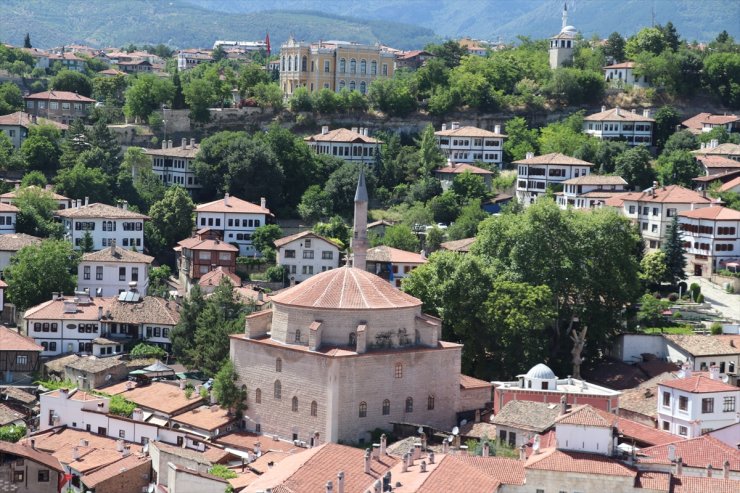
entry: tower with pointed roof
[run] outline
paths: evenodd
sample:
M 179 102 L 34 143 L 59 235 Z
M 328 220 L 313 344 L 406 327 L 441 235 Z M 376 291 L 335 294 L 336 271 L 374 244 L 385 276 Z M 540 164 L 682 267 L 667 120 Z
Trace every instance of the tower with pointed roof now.
M 354 201 L 354 211 L 353 234 L 351 244 L 353 255 L 353 267 L 366 271 L 367 241 L 367 221 L 368 199 L 364 169 L 361 165 Z
M 550 46 L 549 50 L 550 60 L 550 66 L 553 70 L 559 68 L 572 61 L 577 33 L 575 27 L 567 24 L 568 14 L 567 7 L 567 3 L 564 3 L 562 17 L 561 31 L 550 39 Z

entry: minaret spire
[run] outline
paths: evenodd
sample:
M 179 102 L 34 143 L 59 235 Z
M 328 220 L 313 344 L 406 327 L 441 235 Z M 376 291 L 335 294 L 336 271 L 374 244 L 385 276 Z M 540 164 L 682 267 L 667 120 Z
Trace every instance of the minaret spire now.
M 354 202 L 354 212 L 353 235 L 351 242 L 353 257 L 353 267 L 366 271 L 367 237 L 367 221 L 368 199 L 364 169 L 364 165 L 360 164 L 360 169 Z
M 567 25 L 567 18 L 568 14 L 567 9 L 567 2 L 564 2 L 563 12 L 562 17 L 562 25 L 561 30 L 564 29 Z

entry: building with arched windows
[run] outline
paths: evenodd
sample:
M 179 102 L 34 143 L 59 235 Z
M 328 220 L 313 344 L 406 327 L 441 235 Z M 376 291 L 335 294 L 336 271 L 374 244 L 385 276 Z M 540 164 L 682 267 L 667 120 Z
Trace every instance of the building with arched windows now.
M 392 423 L 421 424 L 449 431 L 456 423 L 457 413 L 470 408 L 460 405 L 465 388 L 460 374 L 462 345 L 441 340 L 441 320 L 422 313 L 422 301 L 399 290 L 380 277 L 365 270 L 363 253 L 368 246 L 361 232 L 353 241 L 354 267 L 346 266 L 320 273 L 272 297 L 272 309 L 247 316 L 244 333 L 231 335 L 230 355 L 237 371 L 239 384 L 248 387 L 244 425 L 248 430 L 310 443 L 330 441 L 360 442 L 369 440 L 371 429 L 392 429 Z M 366 231 L 367 193 L 361 178 L 355 198 L 356 231 Z M 491 400 L 489 393 L 476 408 Z
M 300 42 L 291 37 L 281 46 L 280 59 L 280 85 L 285 96 L 289 97 L 299 87 L 305 87 L 312 93 L 326 88 L 339 93 L 342 89 L 357 90 L 363 94 L 367 92 L 372 81 L 380 77 L 392 77 L 394 69 L 396 55 L 381 45 L 366 45 L 343 41 L 323 41 L 316 43 Z
M 551 69 L 556 69 L 568 64 L 573 60 L 574 49 L 578 34 L 575 28 L 571 25 L 567 25 L 567 4 L 564 4 L 562 16 L 562 26 L 561 31 L 550 39 L 549 55 L 550 65 Z

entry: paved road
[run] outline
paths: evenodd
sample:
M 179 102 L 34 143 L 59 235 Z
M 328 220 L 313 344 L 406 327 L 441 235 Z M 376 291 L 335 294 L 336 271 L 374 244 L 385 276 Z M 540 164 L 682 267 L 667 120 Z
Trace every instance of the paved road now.
M 730 294 L 726 292 L 719 286 L 702 277 L 690 276 L 687 280 L 688 286 L 695 282 L 701 286 L 701 291 L 704 296 L 705 302 L 711 303 L 713 308 L 722 313 L 724 317 L 740 322 L 740 294 Z

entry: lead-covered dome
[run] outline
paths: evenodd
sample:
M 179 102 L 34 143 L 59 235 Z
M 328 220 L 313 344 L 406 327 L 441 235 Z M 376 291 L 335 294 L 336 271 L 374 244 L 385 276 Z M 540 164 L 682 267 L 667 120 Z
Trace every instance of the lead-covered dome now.
M 557 379 L 554 373 L 546 364 L 539 363 L 530 369 L 525 376 L 526 378 L 535 379 L 546 380 Z
M 310 308 L 333 309 L 347 309 L 354 310 L 408 308 L 422 305 L 420 300 L 397 289 L 385 280 L 372 273 L 360 269 L 349 267 L 341 267 L 318 274 L 295 286 L 275 295 L 271 299 L 274 304 Z

